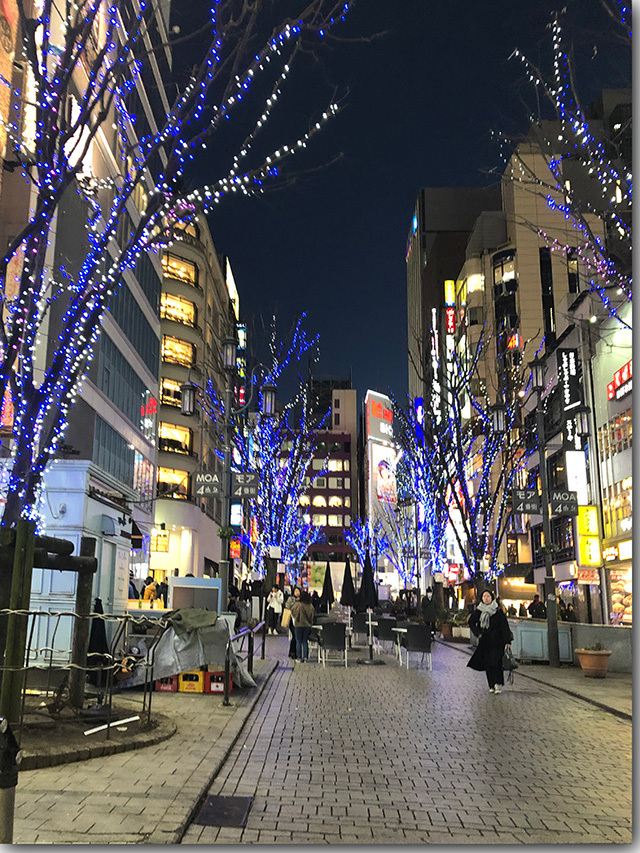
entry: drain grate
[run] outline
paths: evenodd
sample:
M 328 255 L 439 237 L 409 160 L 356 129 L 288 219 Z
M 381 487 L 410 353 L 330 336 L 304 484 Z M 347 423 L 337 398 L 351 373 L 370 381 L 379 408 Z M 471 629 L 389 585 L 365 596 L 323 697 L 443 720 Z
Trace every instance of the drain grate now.
M 199 812 L 193 822 L 198 825 L 226 827 L 244 827 L 254 797 L 241 797 L 231 796 L 209 795 L 205 799 Z

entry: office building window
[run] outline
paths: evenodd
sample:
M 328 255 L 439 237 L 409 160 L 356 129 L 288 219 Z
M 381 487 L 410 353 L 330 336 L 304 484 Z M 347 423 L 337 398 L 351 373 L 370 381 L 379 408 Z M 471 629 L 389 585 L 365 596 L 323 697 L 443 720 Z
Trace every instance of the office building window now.
M 197 310 L 195 304 L 179 296 L 164 292 L 162 295 L 161 304 L 161 318 L 171 320 L 192 327 L 196 326 L 197 314 Z
M 318 495 L 313 498 L 312 503 L 313 507 L 325 507 L 326 509 L 327 503 L 327 499 L 323 496 Z
M 330 459 L 327 466 L 329 471 L 332 472 L 343 471 L 343 460 Z
M 313 482 L 313 488 L 319 489 L 323 489 L 326 488 L 326 478 L 324 477 L 317 477 Z
M 196 264 L 184 258 L 165 251 L 162 258 L 162 266 L 164 275 L 191 285 L 198 285 L 198 268 Z
M 302 495 L 299 499 L 299 505 L 302 506 L 309 506 L 310 504 L 310 497 L 306 495 Z
M 343 497 L 336 495 L 331 495 L 328 502 L 329 507 L 343 507 Z
M 350 527 L 350 515 L 344 515 L 344 527 Z
M 93 452 L 92 457 L 93 461 L 105 471 L 113 476 L 121 482 L 131 487 L 134 485 L 134 451 L 124 437 L 98 416 L 96 415 L 95 422 Z
M 159 439 L 159 449 L 162 451 L 175 452 L 190 455 L 192 450 L 192 431 L 187 428 L 164 422 L 159 423 L 158 435 Z
M 177 499 L 186 500 L 189 494 L 189 476 L 188 472 L 183 470 L 159 467 L 157 478 L 157 493 L 158 497 L 169 497 Z
M 327 522 L 327 518 L 326 514 L 313 514 L 311 520 L 312 526 L 318 527 L 322 527 L 326 526 Z
M 329 488 L 333 490 L 334 489 L 343 489 L 343 478 L 330 477 L 328 478 L 329 484 Z
M 340 407 L 340 400 L 339 398 L 335 398 L 334 401 L 334 409 L 339 409 Z
M 339 426 L 340 424 L 340 415 L 341 414 L 338 413 L 334 414 L 334 424 L 335 426 Z
M 568 250 L 567 255 L 568 279 L 568 288 L 570 293 L 579 293 L 579 283 L 578 256 L 576 250 Z
M 312 460 L 312 470 L 323 470 L 324 468 L 324 459 L 315 458 L 313 459 Z
M 161 383 L 161 403 L 179 408 L 181 405 L 181 387 L 180 383 L 172 379 L 166 378 L 162 378 Z
M 164 335 L 162 343 L 162 360 L 167 363 L 177 364 L 189 367 L 194 366 L 196 355 L 196 347 L 190 343 L 168 335 Z
M 159 529 L 155 535 L 152 534 L 150 538 L 150 549 L 152 552 L 169 553 L 169 531 Z
M 155 477 L 155 471 L 154 466 L 151 461 L 138 452 L 134 452 L 134 478 L 133 487 L 138 493 L 141 499 L 138 506 L 146 512 L 152 512 L 152 507 L 153 492 Z
M 342 515 L 336 515 L 328 515 L 328 526 L 333 527 L 342 527 Z

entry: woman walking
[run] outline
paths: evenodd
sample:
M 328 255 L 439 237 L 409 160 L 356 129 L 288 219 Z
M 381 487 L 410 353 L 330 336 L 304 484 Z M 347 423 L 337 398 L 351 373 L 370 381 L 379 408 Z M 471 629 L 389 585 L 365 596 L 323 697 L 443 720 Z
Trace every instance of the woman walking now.
M 482 594 L 481 601 L 471 615 L 469 619 L 469 625 L 471 630 L 479 639 L 478 645 L 467 666 L 478 671 L 486 671 L 490 693 L 501 693 L 504 683 L 502 663 L 505 648 L 509 647 L 513 638 L 505 615 L 499 606 L 493 593 L 489 590 L 485 590 Z
M 295 660 L 296 656 L 296 640 L 294 630 L 294 623 L 291 619 L 288 624 L 290 636 L 289 658 Z M 294 586 L 290 595 L 286 600 L 284 607 L 284 609 L 291 611 L 294 603 L 300 599 L 301 590 L 298 586 Z
M 300 594 L 300 599 L 293 604 L 291 608 L 292 616 L 295 624 L 296 652 L 297 659 L 301 662 L 308 662 L 308 641 L 310 630 L 313 625 L 315 611 L 314 610 L 312 600 L 308 592 L 304 591 Z

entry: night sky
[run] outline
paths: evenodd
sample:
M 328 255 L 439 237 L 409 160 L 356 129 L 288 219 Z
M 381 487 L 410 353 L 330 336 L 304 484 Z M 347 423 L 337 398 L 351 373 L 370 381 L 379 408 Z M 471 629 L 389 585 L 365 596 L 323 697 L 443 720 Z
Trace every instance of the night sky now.
M 566 4 L 574 38 L 584 59 L 580 67 L 585 103 L 603 87 L 630 84 L 615 69 L 599 35 L 604 21 L 598 0 L 563 3 L 503 0 L 480 3 L 475 0 L 360 0 L 340 34 L 386 34 L 367 43 L 341 44 L 322 54 L 322 65 L 306 64 L 273 120 L 272 132 L 277 143 L 295 139 L 300 118 L 321 109 L 333 85 L 349 91 L 342 111 L 311 144 L 303 165 L 320 165 L 342 152 L 342 160 L 301 178 L 293 185 L 255 199 L 232 199 L 219 206 L 209 218 L 217 251 L 229 255 L 240 295 L 242 320 L 258 332 L 276 310 L 280 328 L 286 331 L 303 311 L 307 313 L 306 329 L 321 336 L 317 376 L 349 376 L 361 396 L 370 388 L 404 397 L 407 387 L 406 242 L 418 190 L 430 186 L 475 186 L 495 181 L 500 168 L 500 151 L 490 131 L 525 132 L 529 105 L 536 103 L 518 60 L 508 58 L 516 46 L 547 68 L 550 62 L 549 12 Z M 591 46 L 598 41 L 599 51 L 593 59 Z

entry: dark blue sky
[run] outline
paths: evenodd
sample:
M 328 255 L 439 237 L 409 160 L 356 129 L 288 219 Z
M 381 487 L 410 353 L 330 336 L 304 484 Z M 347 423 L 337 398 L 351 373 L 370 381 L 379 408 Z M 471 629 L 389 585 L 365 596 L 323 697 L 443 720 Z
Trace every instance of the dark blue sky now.
M 344 376 L 351 370 L 354 385 L 362 395 L 369 388 L 405 395 L 407 382 L 406 297 L 405 245 L 417 192 L 425 186 L 471 186 L 492 182 L 490 171 L 499 167 L 500 157 L 490 131 L 525 131 L 527 110 L 522 99 L 535 102 L 518 61 L 507 59 L 517 46 L 535 61 L 550 64 L 549 12 L 566 4 L 582 50 L 589 54 L 604 20 L 597 0 L 563 3 L 503 0 L 480 3 L 475 0 L 360 0 L 348 21 L 349 34 L 387 33 L 370 43 L 342 44 L 323 54 L 323 66 L 313 69 L 318 83 L 308 90 L 311 70 L 306 68 L 290 94 L 304 95 L 303 103 L 283 100 L 284 112 L 273 115 L 277 142 L 291 141 L 297 130 L 294 119 L 323 104 L 322 95 L 333 84 L 350 90 L 343 110 L 310 145 L 308 163 L 322 163 L 342 151 L 342 161 L 300 179 L 295 185 L 254 200 L 234 199 L 223 204 L 209 217 L 216 248 L 230 257 L 240 295 L 242 316 L 250 328 L 277 311 L 282 329 L 288 328 L 302 312 L 307 312 L 307 330 L 320 334 L 321 359 L 316 374 Z M 624 76 L 616 77 L 603 49 L 581 69 L 586 98 L 594 97 L 601 85 L 624 85 Z

